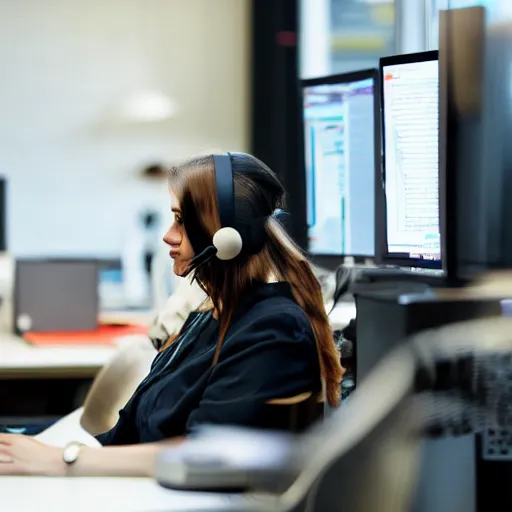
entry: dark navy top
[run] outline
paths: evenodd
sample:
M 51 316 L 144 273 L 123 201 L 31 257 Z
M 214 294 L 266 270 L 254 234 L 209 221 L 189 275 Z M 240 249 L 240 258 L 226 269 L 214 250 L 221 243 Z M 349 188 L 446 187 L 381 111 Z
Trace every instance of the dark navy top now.
M 211 312 L 191 314 L 178 337 L 170 347 L 156 356 L 149 374 L 139 386 L 125 407 L 121 410 L 117 424 L 109 431 L 99 435 L 97 439 L 104 445 L 136 444 L 185 435 L 200 424 L 222 424 L 265 428 L 268 416 L 266 412 L 268 400 L 292 397 L 301 393 L 321 391 L 321 382 L 318 356 L 314 335 L 308 318 L 295 301 L 288 283 L 256 283 L 242 300 L 234 314 L 222 346 L 218 362 L 211 367 L 218 338 L 218 323 Z

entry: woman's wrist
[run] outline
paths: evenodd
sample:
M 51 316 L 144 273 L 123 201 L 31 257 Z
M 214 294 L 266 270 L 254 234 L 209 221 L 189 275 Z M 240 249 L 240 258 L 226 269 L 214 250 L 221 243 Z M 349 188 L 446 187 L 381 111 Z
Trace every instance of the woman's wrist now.
M 64 477 L 67 476 L 68 468 L 68 464 L 65 463 L 63 456 L 63 449 L 56 447 L 50 447 L 53 451 L 48 464 L 44 464 L 47 466 L 47 470 L 40 473 L 41 474 L 48 476 Z
M 143 445 L 96 448 L 83 446 L 76 461 L 70 464 L 62 463 L 66 465 L 66 476 L 73 477 L 113 476 L 122 477 L 152 477 L 154 473 L 156 455 L 160 447 L 155 444 L 141 444 Z

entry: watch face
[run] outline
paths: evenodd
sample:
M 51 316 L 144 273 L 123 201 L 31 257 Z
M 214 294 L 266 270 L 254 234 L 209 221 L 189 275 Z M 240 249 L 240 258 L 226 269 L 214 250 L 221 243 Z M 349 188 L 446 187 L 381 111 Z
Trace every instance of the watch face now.
M 80 451 L 81 445 L 78 443 L 70 443 L 64 448 L 63 453 L 63 458 L 64 462 L 70 464 L 76 461 L 78 457 Z

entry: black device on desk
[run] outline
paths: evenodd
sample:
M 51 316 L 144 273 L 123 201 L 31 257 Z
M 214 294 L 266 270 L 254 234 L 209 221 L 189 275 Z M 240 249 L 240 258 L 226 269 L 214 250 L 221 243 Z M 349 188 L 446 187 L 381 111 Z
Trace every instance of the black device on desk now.
M 13 324 L 16 332 L 21 334 L 28 331 L 35 332 L 52 332 L 93 331 L 97 329 L 99 313 L 98 280 L 98 261 L 91 259 L 17 259 L 15 267 L 14 303 L 13 311 Z
M 490 20 L 482 6 L 460 9 L 440 11 L 439 24 L 440 88 L 440 127 L 442 138 L 440 149 L 440 168 L 446 188 L 445 202 L 441 194 L 441 212 L 446 212 L 442 228 L 445 241 L 444 258 L 449 271 L 462 278 L 470 278 L 483 271 L 512 267 L 512 182 L 511 178 L 512 160 L 512 98 L 510 92 L 510 71 L 512 64 L 512 40 L 509 20 Z
M 337 268 L 346 255 L 359 259 L 374 258 L 374 177 L 379 160 L 378 145 L 380 124 L 378 100 L 377 69 L 362 71 L 306 80 L 302 82 L 304 132 L 304 154 L 307 203 L 308 251 L 314 262 L 324 267 Z
M 363 291 L 355 290 L 357 314 L 356 379 L 357 384 L 364 379 L 378 362 L 403 340 L 413 334 L 452 323 L 482 317 L 501 316 L 501 305 L 499 300 L 465 299 L 452 299 L 440 297 L 426 285 L 419 283 L 397 283 L 392 286 L 386 284 L 380 288 L 374 286 Z

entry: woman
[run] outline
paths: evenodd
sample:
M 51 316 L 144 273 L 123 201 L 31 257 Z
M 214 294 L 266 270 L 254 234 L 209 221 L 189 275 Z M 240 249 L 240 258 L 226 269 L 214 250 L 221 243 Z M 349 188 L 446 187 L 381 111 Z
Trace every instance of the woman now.
M 71 464 L 63 462 L 63 451 L 22 436 L 0 436 L 0 474 L 33 474 L 91 476 L 98 475 L 151 475 L 155 453 L 164 444 L 179 443 L 197 426 L 203 424 L 227 424 L 267 428 L 269 401 L 323 390 L 330 406 L 339 405 L 342 368 L 325 311 L 320 287 L 308 262 L 290 240 L 276 219 L 276 214 L 283 201 L 284 191 L 277 178 L 269 168 L 251 155 L 229 154 L 229 161 L 235 227 L 242 236 L 241 253 L 229 260 L 221 260 L 221 252 L 212 251 L 212 240 L 221 227 L 217 182 L 219 174 L 217 154 L 194 159 L 170 171 L 171 208 L 175 215 L 174 222 L 164 237 L 174 261 L 174 272 L 181 276 L 192 275 L 208 295 L 208 310 L 190 316 L 177 339 L 157 356 L 150 372 L 120 414 L 119 421 L 113 429 L 99 436 L 103 449 L 81 448 Z

